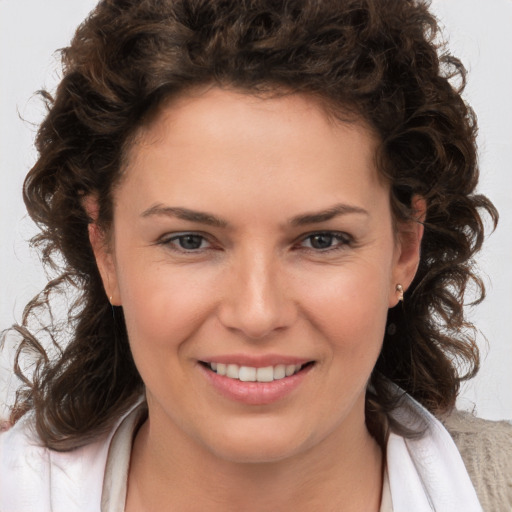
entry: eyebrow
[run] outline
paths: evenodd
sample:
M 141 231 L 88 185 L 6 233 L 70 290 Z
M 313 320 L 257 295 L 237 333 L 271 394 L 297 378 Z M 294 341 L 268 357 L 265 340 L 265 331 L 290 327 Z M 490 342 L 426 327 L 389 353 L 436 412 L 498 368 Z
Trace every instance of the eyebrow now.
M 369 215 L 368 211 L 358 206 L 341 203 L 333 206 L 325 210 L 298 215 L 290 220 L 290 224 L 294 226 L 300 226 L 324 222 L 332 219 L 338 216 L 349 214 Z
M 142 217 L 159 216 L 166 216 L 178 218 L 184 220 L 213 226 L 223 228 L 228 227 L 228 222 L 211 214 L 204 212 L 189 209 L 181 207 L 173 207 L 157 204 L 144 211 L 141 215 Z
M 203 212 L 180 207 L 165 206 L 161 204 L 157 204 L 142 212 L 141 217 L 162 216 L 174 217 L 184 220 L 213 226 L 223 228 L 229 227 L 229 223 L 225 220 L 207 212 Z M 298 215 L 289 220 L 289 224 L 293 226 L 300 226 L 324 222 L 341 215 L 352 214 L 369 215 L 368 211 L 358 206 L 341 203 L 324 210 Z

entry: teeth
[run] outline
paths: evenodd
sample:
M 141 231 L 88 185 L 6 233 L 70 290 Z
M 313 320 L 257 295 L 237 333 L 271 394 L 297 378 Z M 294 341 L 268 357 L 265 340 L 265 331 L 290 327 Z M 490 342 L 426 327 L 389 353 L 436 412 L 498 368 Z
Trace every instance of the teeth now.
M 246 382 L 270 382 L 291 376 L 299 371 L 302 367 L 302 365 L 287 365 L 281 364 L 274 366 L 262 367 L 258 368 L 245 366 L 240 366 L 235 364 L 209 363 L 210 369 L 220 375 Z
M 239 380 L 246 382 L 253 382 L 257 380 L 257 369 L 252 367 L 241 366 L 239 372 Z
M 274 367 L 273 372 L 273 378 L 276 380 L 284 378 L 286 375 L 286 366 L 281 364 Z M 295 369 L 295 365 L 293 365 L 294 367 Z
M 226 376 L 233 379 L 239 379 L 239 366 L 234 364 L 228 364 L 227 367 Z
M 285 374 L 287 377 L 293 375 L 294 372 L 295 374 L 296 368 L 295 370 L 295 365 L 286 365 L 285 370 Z
M 274 373 L 273 368 L 274 367 L 271 366 L 267 367 L 262 367 L 257 369 L 256 380 L 259 382 L 272 382 L 274 379 Z

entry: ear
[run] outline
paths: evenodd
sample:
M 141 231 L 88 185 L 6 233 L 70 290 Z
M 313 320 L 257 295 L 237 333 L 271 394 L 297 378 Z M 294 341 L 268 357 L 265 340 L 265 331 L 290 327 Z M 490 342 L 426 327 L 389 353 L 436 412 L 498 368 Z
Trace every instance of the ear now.
M 402 286 L 403 291 L 407 290 L 413 280 L 419 266 L 421 243 L 424 231 L 424 223 L 426 216 L 426 201 L 420 196 L 416 195 L 412 197 L 411 206 L 413 212 L 412 219 L 398 222 L 396 229 L 397 244 L 393 274 L 393 281 L 390 285 L 389 307 L 395 307 L 399 300 L 400 295 L 397 289 L 398 284 Z
M 115 261 L 113 250 L 113 244 L 106 232 L 100 228 L 97 222 L 99 209 L 98 201 L 96 195 L 87 195 L 82 200 L 82 204 L 87 214 L 91 220 L 88 226 L 88 233 L 98 269 L 100 273 L 105 291 L 108 298 L 112 305 L 121 305 Z

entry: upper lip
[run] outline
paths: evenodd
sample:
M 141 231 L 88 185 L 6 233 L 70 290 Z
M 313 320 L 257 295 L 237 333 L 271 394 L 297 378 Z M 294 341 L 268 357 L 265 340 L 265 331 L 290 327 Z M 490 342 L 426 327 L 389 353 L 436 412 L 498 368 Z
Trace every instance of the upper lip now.
M 235 354 L 224 354 L 204 358 L 199 361 L 207 363 L 235 364 L 239 366 L 243 366 L 259 368 L 271 366 L 284 365 L 303 365 L 313 360 L 311 359 L 286 355 L 271 354 L 261 355 Z

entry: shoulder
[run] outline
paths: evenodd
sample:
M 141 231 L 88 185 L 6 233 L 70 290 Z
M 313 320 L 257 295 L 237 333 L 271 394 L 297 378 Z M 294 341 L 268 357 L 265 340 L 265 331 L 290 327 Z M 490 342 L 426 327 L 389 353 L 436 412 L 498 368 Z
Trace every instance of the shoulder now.
M 45 502 L 47 502 L 48 484 L 50 477 L 49 459 L 47 450 L 37 444 L 31 429 L 31 422 L 29 417 L 24 417 L 14 426 L 0 434 L 0 510 L 10 510 L 23 509 L 46 510 Z
M 512 510 L 512 424 L 504 421 L 491 421 L 478 418 L 467 412 L 455 411 L 442 422 L 451 435 L 458 448 L 483 507 L 485 511 Z
M 22 510 L 37 512 L 56 511 L 69 512 L 81 510 L 98 511 L 101 498 L 102 484 L 109 444 L 109 436 L 104 437 L 95 442 L 70 452 L 56 452 L 43 446 L 33 429 L 32 415 L 28 414 L 8 430 L 0 433 L 0 511 L 5 512 L 18 512 Z

